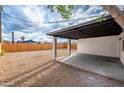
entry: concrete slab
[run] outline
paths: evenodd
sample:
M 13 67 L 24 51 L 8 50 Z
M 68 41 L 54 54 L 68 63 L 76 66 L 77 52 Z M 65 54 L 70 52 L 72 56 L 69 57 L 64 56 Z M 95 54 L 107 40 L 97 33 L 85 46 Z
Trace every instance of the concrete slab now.
M 123 66 L 118 58 L 108 57 L 93 55 L 85 54 L 81 54 L 81 53 L 79 54 L 75 54 L 65 58 L 61 60 L 59 60 L 63 63 L 77 67 L 81 69 L 97 73 L 98 74 L 109 77 L 115 79 L 119 80 L 124 81 L 124 66 Z

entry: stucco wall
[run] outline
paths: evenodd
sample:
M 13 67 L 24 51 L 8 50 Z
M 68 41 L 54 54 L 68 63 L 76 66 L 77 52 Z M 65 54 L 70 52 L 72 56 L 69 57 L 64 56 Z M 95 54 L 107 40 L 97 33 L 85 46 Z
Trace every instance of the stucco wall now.
M 124 52 L 121 51 L 120 58 L 121 61 L 124 66 Z
M 93 38 L 83 39 L 79 39 L 78 42 L 77 52 L 80 53 L 92 54 L 97 55 L 108 56 L 115 57 L 119 57 L 119 36 L 109 36 L 105 37 L 101 37 Z
M 120 46 L 121 44 L 120 49 L 120 59 L 123 65 L 124 65 L 124 50 L 122 50 L 122 40 L 124 40 L 124 32 L 123 32 L 120 34 L 121 40 L 120 44 L 121 42 Z

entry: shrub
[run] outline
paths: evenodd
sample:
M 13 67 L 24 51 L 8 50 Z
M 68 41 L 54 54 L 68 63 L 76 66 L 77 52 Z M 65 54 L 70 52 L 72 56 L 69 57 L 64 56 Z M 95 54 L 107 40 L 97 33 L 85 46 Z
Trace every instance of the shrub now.
M 1 56 L 5 56 L 6 55 L 6 51 L 2 49 L 0 55 Z

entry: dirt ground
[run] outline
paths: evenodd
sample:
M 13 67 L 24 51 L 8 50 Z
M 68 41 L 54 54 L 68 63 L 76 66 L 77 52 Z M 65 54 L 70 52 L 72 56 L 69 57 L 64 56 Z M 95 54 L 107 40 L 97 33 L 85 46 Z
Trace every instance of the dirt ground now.
M 54 61 L 49 61 L 53 58 L 51 58 L 52 51 L 50 50 L 45 50 L 43 51 L 39 51 L 25 52 L 9 53 L 5 56 L 0 57 L 0 85 L 3 86 L 22 86 L 27 87 L 25 86 L 36 87 L 51 87 L 63 87 L 61 86 L 70 87 L 93 87 L 100 86 L 98 87 L 105 86 L 124 86 L 124 82 L 115 80 L 93 73 L 83 70 L 73 67 L 67 65 Z M 67 55 L 66 50 L 59 50 L 58 53 L 59 56 L 62 56 Z M 73 50 L 72 52 L 74 53 L 77 51 Z

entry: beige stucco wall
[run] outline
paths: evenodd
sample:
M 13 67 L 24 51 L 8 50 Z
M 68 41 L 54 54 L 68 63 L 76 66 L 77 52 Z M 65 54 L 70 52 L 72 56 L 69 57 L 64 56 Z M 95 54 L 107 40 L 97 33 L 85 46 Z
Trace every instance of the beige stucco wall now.
M 79 39 L 78 42 L 77 52 L 80 53 L 92 54 L 97 55 L 108 56 L 115 57 L 119 57 L 119 36 L 108 36 L 104 37 L 100 37 L 94 38 L 83 39 Z
M 121 42 L 120 46 L 121 44 L 120 49 L 120 59 L 123 65 L 124 65 L 124 50 L 122 50 L 122 40 L 124 40 L 124 32 L 123 32 L 120 34 L 121 40 L 120 44 Z
M 120 58 L 121 61 L 124 66 L 124 52 L 121 51 Z

